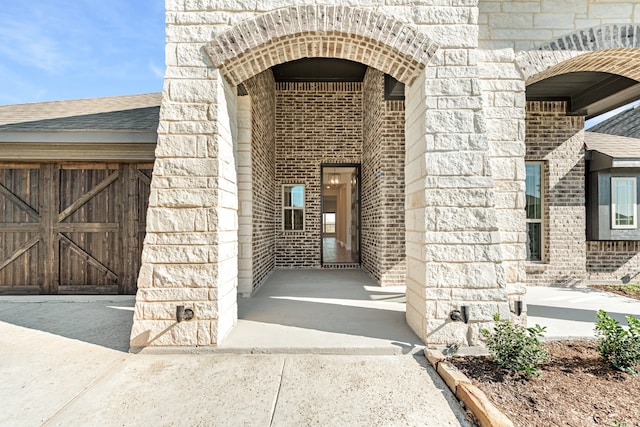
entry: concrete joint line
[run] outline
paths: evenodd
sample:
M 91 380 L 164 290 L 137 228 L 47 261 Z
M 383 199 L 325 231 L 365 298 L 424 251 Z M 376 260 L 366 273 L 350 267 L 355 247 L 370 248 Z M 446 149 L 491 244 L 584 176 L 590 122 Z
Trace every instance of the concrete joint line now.
M 116 370 L 121 365 L 126 361 L 126 357 L 114 362 L 106 369 L 104 373 L 92 381 L 87 385 L 77 394 L 57 411 L 49 417 L 42 423 L 41 427 L 45 427 L 51 425 L 59 415 L 60 415 L 70 407 L 83 396 L 91 389 L 97 384 L 102 381 Z
M 279 397 L 282 387 L 284 371 L 286 362 L 286 358 L 283 358 L 282 364 L 279 381 L 278 388 L 277 392 L 272 405 L 271 412 L 270 422 L 269 426 L 272 426 L 273 424 L 274 419 L 277 405 Z

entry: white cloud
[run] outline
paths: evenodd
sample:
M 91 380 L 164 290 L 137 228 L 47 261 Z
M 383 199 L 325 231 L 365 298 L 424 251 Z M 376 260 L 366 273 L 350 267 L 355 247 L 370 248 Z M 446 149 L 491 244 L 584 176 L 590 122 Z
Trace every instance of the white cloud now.
M 157 66 L 153 61 L 149 61 L 149 67 L 154 76 L 161 79 L 164 79 L 165 69 L 162 67 Z
M 0 22 L 0 54 L 18 63 L 37 68 L 50 73 L 56 73 L 64 70 L 66 63 L 63 53 L 59 44 L 54 37 L 49 36 L 42 31 L 42 27 L 33 22 L 8 21 L 10 22 Z

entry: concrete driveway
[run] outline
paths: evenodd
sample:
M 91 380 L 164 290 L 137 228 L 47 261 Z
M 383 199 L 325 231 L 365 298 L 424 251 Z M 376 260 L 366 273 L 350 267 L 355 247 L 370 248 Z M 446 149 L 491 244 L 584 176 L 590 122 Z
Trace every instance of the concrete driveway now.
M 403 290 L 374 287 L 354 271 L 341 283 L 331 274 L 317 276 L 318 284 L 304 286 L 297 275 L 282 276 L 274 287 L 262 289 L 255 298 L 241 302 L 241 320 L 226 345 L 214 352 L 193 354 L 128 353 L 129 334 L 132 322 L 134 298 L 117 296 L 83 297 L 0 297 L 0 426 L 81 425 L 119 426 L 224 425 L 330 425 L 449 426 L 468 425 L 458 403 L 418 350 L 418 343 L 403 321 Z M 621 321 L 626 314 L 640 315 L 640 302 L 589 288 L 529 288 L 527 297 L 529 324 L 539 323 L 548 327 L 547 338 L 592 337 L 596 310 L 602 308 Z M 261 348 L 276 354 L 249 354 Z
M 127 353 L 134 301 L 132 297 L 1 297 L 0 302 L 0 426 L 66 426 L 75 425 L 126 426 L 171 425 L 219 426 L 319 425 L 458 426 L 467 424 L 458 403 L 438 376 L 419 354 L 393 355 L 249 354 L 222 354 L 218 353 L 180 354 Z

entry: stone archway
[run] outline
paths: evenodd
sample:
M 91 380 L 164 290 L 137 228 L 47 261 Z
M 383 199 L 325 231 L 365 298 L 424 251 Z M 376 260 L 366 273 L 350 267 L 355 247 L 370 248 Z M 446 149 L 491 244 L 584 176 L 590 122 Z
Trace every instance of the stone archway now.
M 280 63 L 310 56 L 316 56 L 354 60 L 386 72 L 409 85 L 425 70 L 437 47 L 429 38 L 415 29 L 393 18 L 364 9 L 338 6 L 298 6 L 273 11 L 245 21 L 219 34 L 199 49 L 194 45 L 189 57 L 177 55 L 174 76 L 166 78 L 148 215 L 147 230 L 139 279 L 131 346 L 218 345 L 237 320 L 238 244 L 238 184 L 236 155 L 239 111 L 236 85 Z M 176 322 L 177 306 L 193 309 L 195 320 Z M 207 74 L 196 72 L 204 66 Z
M 205 47 L 214 67 L 218 68 L 233 84 L 238 84 L 275 65 L 308 57 L 340 58 L 362 63 L 391 75 L 399 81 L 411 86 L 420 72 L 429 64 L 438 46 L 424 34 L 392 17 L 376 13 L 370 10 L 343 6 L 319 6 L 298 6 L 275 10 L 244 22 L 216 36 L 209 45 Z
M 416 27 L 365 8 L 334 6 L 295 6 L 255 16 L 217 34 L 212 41 L 203 34 L 211 34 L 211 27 L 176 23 L 168 30 L 167 65 L 147 224 L 131 339 L 131 346 L 208 346 L 220 344 L 237 319 L 238 247 L 238 193 L 237 154 L 239 105 L 236 85 L 274 65 L 312 55 L 357 61 L 389 74 L 406 84 L 406 112 L 405 203 L 407 259 L 407 322 L 423 341 L 438 343 L 477 343 L 480 329 L 491 323 L 495 312 L 507 319 L 510 310 L 503 268 L 491 170 L 475 58 L 476 40 L 466 39 L 451 31 L 441 37 L 447 49 L 440 49 Z M 179 322 L 175 311 L 181 308 L 193 310 L 194 320 Z M 452 321 L 450 315 L 455 310 L 469 311 L 468 323 Z M 473 6 L 459 6 L 466 10 L 460 17 L 474 16 Z M 185 19 L 196 19 L 188 7 L 182 4 Z M 439 61 L 429 62 L 436 54 Z
M 535 50 L 522 52 L 516 55 L 516 61 L 522 73 L 527 85 L 561 74 L 580 71 L 595 71 L 606 72 L 634 79 L 640 81 L 640 69 L 635 61 L 629 59 L 640 59 L 640 33 L 640 25 L 630 25 L 608 24 L 574 32 L 541 46 Z

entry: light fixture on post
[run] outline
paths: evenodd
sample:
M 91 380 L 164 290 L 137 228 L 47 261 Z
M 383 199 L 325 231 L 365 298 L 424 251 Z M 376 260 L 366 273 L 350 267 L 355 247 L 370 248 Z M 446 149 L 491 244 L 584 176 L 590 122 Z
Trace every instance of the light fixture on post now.
M 340 174 L 336 173 L 334 168 L 333 171 L 333 172 L 329 174 L 328 178 L 330 178 L 328 180 L 330 184 L 335 185 L 340 183 Z

